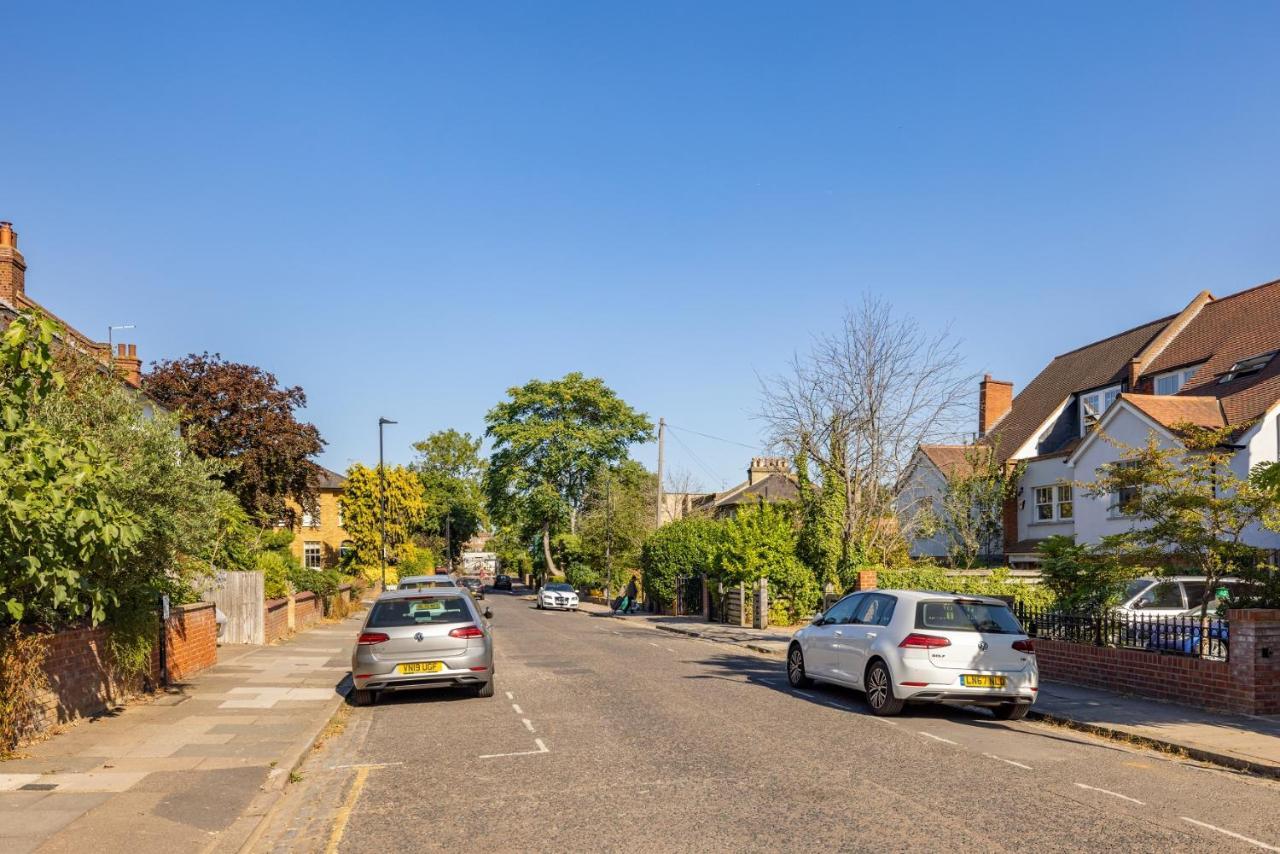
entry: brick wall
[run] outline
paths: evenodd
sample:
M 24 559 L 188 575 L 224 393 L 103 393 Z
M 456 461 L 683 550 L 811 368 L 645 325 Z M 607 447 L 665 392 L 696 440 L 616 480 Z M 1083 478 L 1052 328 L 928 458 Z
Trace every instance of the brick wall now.
M 1131 649 L 1121 649 L 1041 639 L 1034 639 L 1041 678 L 1185 704 L 1218 711 L 1252 714 L 1280 714 L 1280 610 L 1237 610 L 1229 612 L 1230 640 L 1229 661 L 1216 661 Z
M 269 644 L 287 636 L 290 632 L 289 619 L 289 610 L 290 600 L 287 598 L 267 600 L 264 604 L 264 642 Z
M 322 604 L 318 596 L 312 592 L 303 592 L 295 595 L 295 620 L 294 631 L 301 631 L 313 626 L 322 619 Z
M 46 655 L 43 668 L 49 686 L 37 696 L 38 716 L 36 732 L 61 724 L 101 714 L 131 697 L 153 689 L 159 682 L 159 647 L 153 649 L 150 673 L 141 677 L 122 679 L 111 662 L 108 647 L 109 627 L 69 629 L 47 635 Z M 170 681 L 178 681 L 216 663 L 216 624 L 214 606 L 207 602 L 173 608 L 166 629 Z

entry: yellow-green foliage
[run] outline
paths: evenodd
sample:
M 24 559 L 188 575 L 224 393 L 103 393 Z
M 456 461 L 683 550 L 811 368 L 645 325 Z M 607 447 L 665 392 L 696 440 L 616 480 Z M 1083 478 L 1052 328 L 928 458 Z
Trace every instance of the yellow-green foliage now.
M 1054 599 L 1053 593 L 1041 584 L 1024 584 L 1012 578 L 1008 568 L 995 568 L 989 576 L 967 575 L 952 575 L 940 567 L 929 565 L 918 565 L 907 567 L 888 569 L 881 567 L 861 567 L 877 570 L 877 587 L 889 589 L 932 590 L 989 596 L 1011 596 L 1020 604 L 1039 608 L 1052 606 Z

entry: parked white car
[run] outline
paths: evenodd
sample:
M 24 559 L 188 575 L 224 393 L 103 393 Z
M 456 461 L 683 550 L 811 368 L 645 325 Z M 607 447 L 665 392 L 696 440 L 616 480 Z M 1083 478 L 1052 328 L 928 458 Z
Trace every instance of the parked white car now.
M 1171 576 L 1159 578 L 1149 577 L 1136 579 L 1127 586 L 1123 600 L 1118 610 L 1125 613 L 1161 617 L 1182 615 L 1190 609 L 1199 609 L 1206 597 L 1212 601 L 1217 598 L 1219 589 L 1234 594 L 1242 581 L 1234 577 L 1220 579 L 1214 591 L 1207 591 L 1204 576 Z
M 1033 645 L 1006 604 L 998 599 L 925 591 L 878 590 L 850 593 L 796 634 L 788 650 L 787 671 L 790 684 L 799 689 L 819 680 L 863 691 L 874 715 L 897 715 L 906 703 L 941 703 L 990 706 L 998 719 L 1017 720 L 1025 717 L 1038 692 L 1038 671 Z
M 536 601 L 538 609 L 555 609 L 576 611 L 579 606 L 579 596 L 572 586 L 562 582 L 547 583 L 539 592 Z

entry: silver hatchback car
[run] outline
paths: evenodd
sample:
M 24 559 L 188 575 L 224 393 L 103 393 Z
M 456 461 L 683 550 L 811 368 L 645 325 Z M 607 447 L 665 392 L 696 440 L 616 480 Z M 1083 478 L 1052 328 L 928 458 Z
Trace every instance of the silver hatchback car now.
M 486 620 L 493 615 L 487 608 L 482 616 L 469 593 L 455 587 L 387 592 L 379 596 L 369 611 L 352 655 L 353 702 L 357 705 L 371 705 L 380 692 L 440 687 L 469 687 L 480 697 L 491 697 L 494 693 L 494 677 L 492 635 Z

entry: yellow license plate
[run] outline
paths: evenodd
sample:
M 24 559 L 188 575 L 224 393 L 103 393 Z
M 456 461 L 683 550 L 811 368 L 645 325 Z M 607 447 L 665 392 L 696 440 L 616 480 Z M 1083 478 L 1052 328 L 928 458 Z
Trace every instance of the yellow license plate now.
M 426 662 L 406 663 L 398 665 L 397 669 L 400 674 L 408 674 L 429 673 L 438 672 L 444 669 L 443 662 L 436 661 L 434 662 Z
M 961 677 L 963 686 L 967 687 L 990 688 L 1001 688 L 1005 687 L 1005 677 L 997 675 L 965 675 Z

